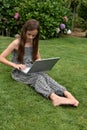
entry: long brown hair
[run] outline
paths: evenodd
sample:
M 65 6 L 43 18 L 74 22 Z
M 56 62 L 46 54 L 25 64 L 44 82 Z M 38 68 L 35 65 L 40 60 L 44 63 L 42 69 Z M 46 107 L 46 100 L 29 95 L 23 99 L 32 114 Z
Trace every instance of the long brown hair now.
M 33 50 L 32 59 L 33 61 L 36 60 L 36 56 L 38 51 L 38 45 L 39 39 L 40 29 L 39 22 L 37 20 L 33 19 L 29 20 L 23 25 L 21 32 L 20 39 L 20 41 L 18 51 L 18 61 L 21 63 L 23 63 L 23 57 L 25 52 L 23 51 L 26 49 L 24 49 L 26 41 L 26 32 L 28 31 L 37 30 L 38 32 L 36 36 L 33 40 Z

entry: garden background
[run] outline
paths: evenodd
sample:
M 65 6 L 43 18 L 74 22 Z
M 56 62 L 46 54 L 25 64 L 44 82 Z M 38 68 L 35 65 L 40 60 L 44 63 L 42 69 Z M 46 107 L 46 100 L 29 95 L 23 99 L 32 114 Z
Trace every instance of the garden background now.
M 34 18 L 40 21 L 41 34 L 39 47 L 41 54 L 41 58 L 56 57 L 60 57 L 60 61 L 56 64 L 52 70 L 47 73 L 58 82 L 63 85 L 79 100 L 80 104 L 77 108 L 70 106 L 63 106 L 55 107 L 51 104 L 50 100 L 48 100 L 37 94 L 32 88 L 27 86 L 24 84 L 15 81 L 11 78 L 10 73 L 12 68 L 11 68 L 0 63 L 0 130 L 87 130 L 87 72 L 87 40 L 86 36 L 87 24 L 87 0 L 18 0 L 0 0 L 0 53 L 8 46 L 10 42 L 14 40 L 15 35 L 20 33 L 22 25 L 30 18 Z M 85 32 L 83 37 L 73 37 L 73 32 L 76 28 L 80 29 L 81 33 Z M 67 31 L 70 29 L 72 33 L 68 35 Z M 10 60 L 11 58 L 11 54 L 8 58 Z M 62 29 L 61 25 L 62 23 Z
M 59 29 L 61 30 L 60 32 L 63 33 L 67 34 L 67 32 L 70 28 L 71 31 L 73 31 L 75 27 L 81 28 L 83 32 L 87 30 L 87 1 L 85 0 L 18 0 L 11 0 L 13 1 L 7 0 L 0 0 L 0 34 L 3 35 L 13 36 L 16 34 L 20 34 L 21 28 L 26 21 L 32 18 L 36 19 L 40 22 L 41 34 L 41 39 L 46 39 L 53 38 L 59 36 L 60 33 L 59 33 Z M 65 28 L 64 26 L 61 28 L 60 24 L 65 24 Z

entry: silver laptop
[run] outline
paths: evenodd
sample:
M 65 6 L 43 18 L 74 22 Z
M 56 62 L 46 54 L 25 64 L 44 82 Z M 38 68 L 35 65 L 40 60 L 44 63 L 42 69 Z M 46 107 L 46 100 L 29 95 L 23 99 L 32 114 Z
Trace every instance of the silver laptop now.
M 31 67 L 26 67 L 26 69 L 22 70 L 21 71 L 25 73 L 32 73 L 36 72 L 40 72 L 44 71 L 42 72 L 47 71 L 52 69 L 52 68 L 57 62 L 60 58 L 61 57 L 57 57 L 53 58 L 49 58 L 45 59 L 37 60 L 33 63 Z

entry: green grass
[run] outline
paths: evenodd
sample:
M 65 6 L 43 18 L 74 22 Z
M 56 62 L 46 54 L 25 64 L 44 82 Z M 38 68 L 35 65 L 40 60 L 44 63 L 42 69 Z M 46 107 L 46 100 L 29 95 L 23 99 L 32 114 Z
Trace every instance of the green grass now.
M 62 38 L 47 40 L 41 40 L 40 43 L 40 47 L 41 57 L 44 58 L 53 57 L 57 57 L 57 56 L 61 58 L 58 63 L 54 66 L 52 70 L 48 72 L 51 77 L 52 77 L 61 84 L 63 85 L 79 100 L 80 104 L 78 108 L 71 107 L 69 106 L 65 106 L 53 107 L 53 106 L 50 101 L 44 98 L 40 95 L 35 92 L 32 88 L 27 86 L 27 85 L 12 80 L 10 74 L 11 68 L 0 63 L 0 130 L 87 130 L 87 40 L 86 38 L 64 37 L 60 37 Z M 2 52 L 13 39 L 14 38 L 4 37 L 0 37 L 0 53 Z M 10 55 L 8 58 L 10 59 Z

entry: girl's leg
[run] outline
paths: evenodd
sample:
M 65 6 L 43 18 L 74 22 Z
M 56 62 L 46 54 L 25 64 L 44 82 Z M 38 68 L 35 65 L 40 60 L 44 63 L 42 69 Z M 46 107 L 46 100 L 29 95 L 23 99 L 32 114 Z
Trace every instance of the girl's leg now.
M 50 98 L 54 106 L 65 105 L 72 105 L 76 107 L 78 106 L 79 102 L 67 91 L 64 92 L 65 97 L 61 97 L 57 95 L 54 93 L 53 92 L 50 96 Z
M 35 83 L 34 81 L 34 77 L 33 80 L 31 83 L 31 87 L 32 85 L 36 91 L 37 92 L 44 96 L 44 97 L 49 98 L 49 95 L 54 92 L 47 83 L 45 77 L 44 76 L 39 74 L 38 72 L 35 76 L 38 78 L 35 79 Z
M 65 87 L 61 85 L 48 75 L 45 73 L 41 73 L 41 75 L 45 78 L 46 82 L 48 85 L 48 87 L 49 85 L 52 90 L 52 93 L 53 91 L 56 95 L 61 96 L 63 97 L 64 95 L 64 91 L 66 91 L 66 88 Z
M 71 93 L 67 91 L 65 87 L 61 85 L 49 76 L 47 74 L 43 73 L 42 76 L 43 74 L 45 78 L 47 83 L 53 91 L 54 92 L 50 95 L 50 99 L 52 99 L 52 102 L 54 106 L 57 105 L 55 106 L 66 104 L 64 105 L 69 105 L 78 106 L 79 103 Z

